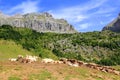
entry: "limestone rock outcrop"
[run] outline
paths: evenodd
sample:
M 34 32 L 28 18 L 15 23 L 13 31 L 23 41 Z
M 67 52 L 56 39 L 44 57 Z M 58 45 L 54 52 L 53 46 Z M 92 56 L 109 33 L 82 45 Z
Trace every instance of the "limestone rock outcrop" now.
M 103 28 L 103 32 L 105 30 L 110 30 L 114 32 L 120 32 L 120 13 L 119 16 L 107 25 Z
M 62 19 L 54 19 L 51 14 L 47 13 L 48 12 L 42 13 L 30 13 L 22 15 L 20 14 L 16 14 L 12 16 L 6 15 L 0 12 L 0 26 L 5 24 L 8 25 L 14 26 L 17 27 L 23 27 L 30 28 L 37 31 L 38 32 L 49 32 L 64 33 L 73 33 L 77 32 L 73 27 L 73 26 L 69 24 L 66 20 Z

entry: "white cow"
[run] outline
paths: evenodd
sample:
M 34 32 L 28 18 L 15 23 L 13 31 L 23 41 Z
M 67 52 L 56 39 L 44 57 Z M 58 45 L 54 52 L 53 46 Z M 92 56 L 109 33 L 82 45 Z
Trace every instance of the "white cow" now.
M 79 67 L 79 64 L 78 63 L 74 63 L 68 62 L 66 63 L 70 66 L 77 67 Z
M 44 60 L 43 58 L 41 62 L 46 63 L 54 63 L 54 60 L 49 58 L 45 58 Z
M 55 64 L 62 64 L 64 62 L 60 61 L 54 61 Z
M 31 63 L 32 62 L 36 62 L 38 58 L 37 56 L 26 55 L 25 59 L 29 59 Z
M 10 61 L 14 62 L 17 61 L 17 58 L 9 58 L 9 62 Z

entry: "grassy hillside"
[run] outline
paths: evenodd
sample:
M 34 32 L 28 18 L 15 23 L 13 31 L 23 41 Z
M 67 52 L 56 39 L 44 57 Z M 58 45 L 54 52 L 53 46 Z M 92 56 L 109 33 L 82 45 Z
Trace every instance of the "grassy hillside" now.
M 76 59 L 85 61 L 90 62 L 94 62 L 105 65 L 120 65 L 120 33 L 115 33 L 110 31 L 96 32 L 78 33 L 70 34 L 66 34 L 48 33 L 39 33 L 33 30 L 25 28 L 14 28 L 8 25 L 4 25 L 0 27 L 0 39 L 9 40 L 11 40 L 20 45 L 25 49 L 35 54 L 36 55 L 40 56 L 42 58 L 46 57 L 51 58 L 57 59 L 62 57 Z
M 29 55 L 34 55 L 34 54 L 24 49 L 23 49 L 21 45 L 17 45 L 14 41 L 2 40 L 0 40 L 0 61 L 8 60 L 10 58 L 15 58 L 19 55 L 24 55 L 22 56 Z

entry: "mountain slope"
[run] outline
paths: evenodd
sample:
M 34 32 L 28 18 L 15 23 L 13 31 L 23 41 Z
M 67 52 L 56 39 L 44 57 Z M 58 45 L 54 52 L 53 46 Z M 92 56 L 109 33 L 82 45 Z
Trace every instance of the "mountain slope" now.
M 82 61 L 92 62 L 90 61 L 106 65 L 115 65 L 120 64 L 119 59 L 120 61 L 120 56 L 119 58 L 120 52 L 119 54 L 120 48 L 120 35 L 119 33 L 115 33 L 110 31 L 96 32 L 78 33 L 70 34 L 66 34 L 48 33 L 40 33 L 30 29 L 26 28 L 15 28 L 8 25 L 4 25 L 0 27 L 0 39 L 11 40 L 15 41 L 18 44 L 22 45 L 23 48 L 28 50 L 34 53 L 42 58 L 46 58 L 45 57 L 49 58 L 53 58 L 57 59 L 57 57 L 59 58 L 63 57 L 73 59 L 84 60 Z
M 73 26 L 69 24 L 66 20 L 62 19 L 54 19 L 51 14 L 50 14 L 46 12 L 44 13 L 30 13 L 22 15 L 21 14 L 17 14 L 12 16 L 6 15 L 2 13 L 0 13 L 0 26 L 6 24 L 13 26 L 19 27 L 23 27 L 30 28 L 37 31 L 38 32 L 49 32 L 64 33 L 73 33 L 77 32 L 73 27 Z
M 24 55 L 22 56 L 30 55 L 34 55 L 34 54 L 24 49 L 23 49 L 21 45 L 17 45 L 14 41 L 0 40 L 0 61 L 8 60 L 10 58 L 15 58 L 19 55 Z
M 102 29 L 104 30 L 110 30 L 116 32 L 120 32 L 120 13 L 119 16 L 107 25 Z

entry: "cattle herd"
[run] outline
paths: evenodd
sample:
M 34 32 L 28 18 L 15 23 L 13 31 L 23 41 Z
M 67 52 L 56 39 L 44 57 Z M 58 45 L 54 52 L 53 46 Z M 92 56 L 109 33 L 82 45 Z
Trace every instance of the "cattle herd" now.
M 26 57 L 21 56 L 23 55 L 18 55 L 18 57 L 16 58 L 10 58 L 9 60 L 13 62 L 16 61 L 20 62 L 21 63 L 32 63 L 37 61 L 38 57 L 36 56 L 26 55 Z
M 85 62 L 73 59 L 70 59 L 62 58 L 59 60 L 55 60 L 48 58 L 44 58 L 46 59 L 42 59 L 41 62 L 44 63 L 59 64 L 66 64 L 70 66 L 77 67 L 83 66 L 94 69 L 107 73 L 112 73 L 118 75 L 120 75 L 120 72 L 116 70 L 115 69 L 108 66 L 103 66 L 93 63 L 85 63 Z M 23 55 L 18 55 L 18 57 L 16 58 L 10 58 L 9 60 L 13 62 L 13 61 L 17 61 L 21 63 L 32 63 L 38 61 L 38 57 L 36 56 L 27 55 L 26 57 L 21 56 Z
M 73 59 L 61 59 L 61 60 L 64 64 L 68 64 L 68 65 L 76 67 L 83 66 L 87 67 L 101 71 L 107 73 L 113 73 L 117 75 L 120 75 L 120 72 L 116 70 L 115 69 L 110 67 L 111 66 L 104 66 L 93 63 L 86 63 L 82 61 L 80 61 Z

